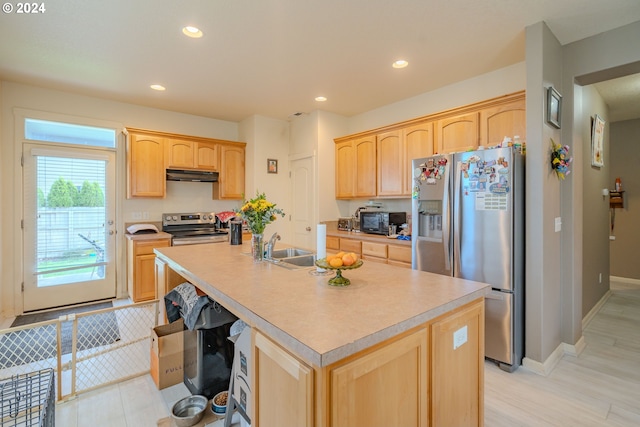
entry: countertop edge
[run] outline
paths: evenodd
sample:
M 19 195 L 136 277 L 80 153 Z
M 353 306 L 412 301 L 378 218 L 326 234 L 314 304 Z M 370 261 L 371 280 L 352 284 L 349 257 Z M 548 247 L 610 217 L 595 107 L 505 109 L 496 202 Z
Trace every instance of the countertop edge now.
M 382 342 L 410 329 L 425 324 L 431 320 L 455 309 L 490 294 L 489 284 L 485 286 L 444 304 L 419 314 L 395 325 L 380 330 L 358 340 L 321 354 L 280 329 L 225 294 L 210 284 L 203 281 L 157 250 L 154 250 L 156 257 L 160 259 L 176 272 L 203 291 L 249 325 L 255 328 L 284 347 L 302 360 L 316 367 L 325 367 L 365 349 Z

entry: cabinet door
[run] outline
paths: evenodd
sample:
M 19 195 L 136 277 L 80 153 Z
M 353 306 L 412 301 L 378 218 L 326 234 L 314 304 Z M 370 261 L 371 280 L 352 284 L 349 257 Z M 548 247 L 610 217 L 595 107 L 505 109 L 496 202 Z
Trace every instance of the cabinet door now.
M 484 300 L 480 300 L 432 324 L 431 331 L 431 346 L 432 350 L 431 369 L 432 393 L 431 426 L 483 426 L 483 411 L 484 333 Z
M 130 132 L 127 147 L 128 179 L 127 192 L 127 198 L 140 197 L 154 197 L 161 198 L 165 197 L 166 185 L 164 154 L 164 142 L 163 138 L 147 134 L 139 134 Z
M 170 246 L 170 241 L 165 238 L 160 240 L 144 241 L 133 241 L 134 266 L 129 267 L 133 269 L 132 286 L 130 287 L 131 297 L 133 302 L 137 302 L 156 299 L 155 255 L 152 249 Z
M 326 239 L 326 249 L 333 250 L 339 250 L 340 246 L 340 239 L 337 237 L 331 236 L 327 236 Z
M 479 141 L 479 112 L 474 112 L 466 114 L 439 120 L 437 123 L 438 154 L 472 150 L 477 149 Z
M 411 257 L 412 255 L 410 246 L 398 246 L 389 244 L 388 247 L 388 263 L 393 265 L 411 268 Z
M 357 240 L 347 239 L 340 238 L 340 251 L 349 252 L 353 252 L 359 255 L 359 257 L 362 253 L 362 245 L 361 241 Z
M 356 197 L 372 197 L 376 196 L 376 180 L 376 139 L 375 135 L 371 135 L 355 140 L 354 145 L 356 161 L 355 196 Z
M 355 151 L 353 141 L 346 141 L 336 144 L 335 149 L 336 174 L 335 181 L 335 198 L 352 198 L 355 194 L 356 165 L 355 158 Z
M 213 185 L 213 195 L 214 199 L 235 199 L 242 200 L 245 189 L 245 151 L 244 147 L 228 145 L 219 145 L 220 157 L 220 167 L 219 182 Z
M 402 180 L 403 178 L 403 188 L 402 195 L 411 196 L 413 185 L 413 172 L 410 167 L 413 159 L 422 158 L 432 156 L 434 152 L 433 133 L 433 122 L 424 122 L 403 129 L 403 138 L 404 150 Z
M 257 413 L 251 423 L 258 427 L 279 426 L 303 427 L 313 425 L 313 404 L 314 400 L 313 387 L 313 371 L 306 365 L 296 359 L 283 349 L 256 331 L 254 338 L 255 387 L 257 391 L 255 408 Z
M 505 136 L 509 137 L 513 140 L 514 136 L 518 135 L 522 141 L 526 136 L 526 116 L 525 101 L 524 96 L 521 99 L 505 104 L 488 108 L 482 110 L 480 119 L 481 131 L 480 144 L 484 146 L 494 146 L 502 142 Z
M 195 164 L 195 168 L 204 170 L 218 171 L 218 144 L 212 142 L 208 142 L 198 141 L 195 145 L 195 156 L 194 160 Z
M 167 168 L 194 168 L 194 142 L 190 141 L 173 139 L 168 139 L 165 144 L 166 150 L 166 154 Z
M 367 241 L 362 241 L 362 252 L 363 258 L 369 259 L 371 257 L 380 258 L 386 262 L 387 254 L 387 245 L 385 244 L 371 242 Z
M 423 329 L 350 362 L 331 371 L 331 425 L 336 427 L 343 426 L 389 427 L 394 426 L 410 427 L 426 426 L 428 418 L 428 331 Z
M 404 175 L 406 167 L 403 167 L 403 147 L 400 129 L 388 132 L 377 135 L 377 196 L 398 196 L 402 195 L 406 179 Z

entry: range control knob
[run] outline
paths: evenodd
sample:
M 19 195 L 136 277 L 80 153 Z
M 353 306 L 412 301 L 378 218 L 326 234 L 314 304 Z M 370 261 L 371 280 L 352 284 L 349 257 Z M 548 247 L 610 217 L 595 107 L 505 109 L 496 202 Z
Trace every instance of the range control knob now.
M 177 221 L 178 219 L 178 217 L 174 215 L 173 217 L 172 215 L 172 220 Z
M 171 216 L 166 216 L 165 219 L 167 221 L 171 221 Z

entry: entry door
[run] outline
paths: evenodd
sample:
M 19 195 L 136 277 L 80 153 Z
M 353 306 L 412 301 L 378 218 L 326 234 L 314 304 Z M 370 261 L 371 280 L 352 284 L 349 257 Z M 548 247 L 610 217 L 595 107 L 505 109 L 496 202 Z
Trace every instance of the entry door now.
M 315 210 L 313 160 L 312 156 L 290 161 L 291 165 L 292 207 L 293 205 L 291 220 L 293 225 L 294 243 L 295 246 L 311 249 L 315 248 L 316 235 L 314 213 Z
M 74 148 L 35 144 L 24 144 L 24 222 L 23 226 L 24 244 L 24 312 L 110 298 L 114 298 L 116 292 L 115 269 L 115 152 L 109 150 Z

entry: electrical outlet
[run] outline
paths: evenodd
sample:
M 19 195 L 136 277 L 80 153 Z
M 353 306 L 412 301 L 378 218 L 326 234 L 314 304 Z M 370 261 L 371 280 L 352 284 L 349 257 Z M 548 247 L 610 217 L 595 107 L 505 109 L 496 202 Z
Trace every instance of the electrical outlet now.
M 560 232 L 562 228 L 562 222 L 561 217 L 556 217 L 554 221 L 555 232 Z
M 142 213 L 142 219 L 147 220 L 149 219 L 149 212 L 145 211 L 143 212 Z
M 132 212 L 132 219 L 135 220 L 141 220 L 142 218 L 142 212 L 136 211 L 137 212 Z

